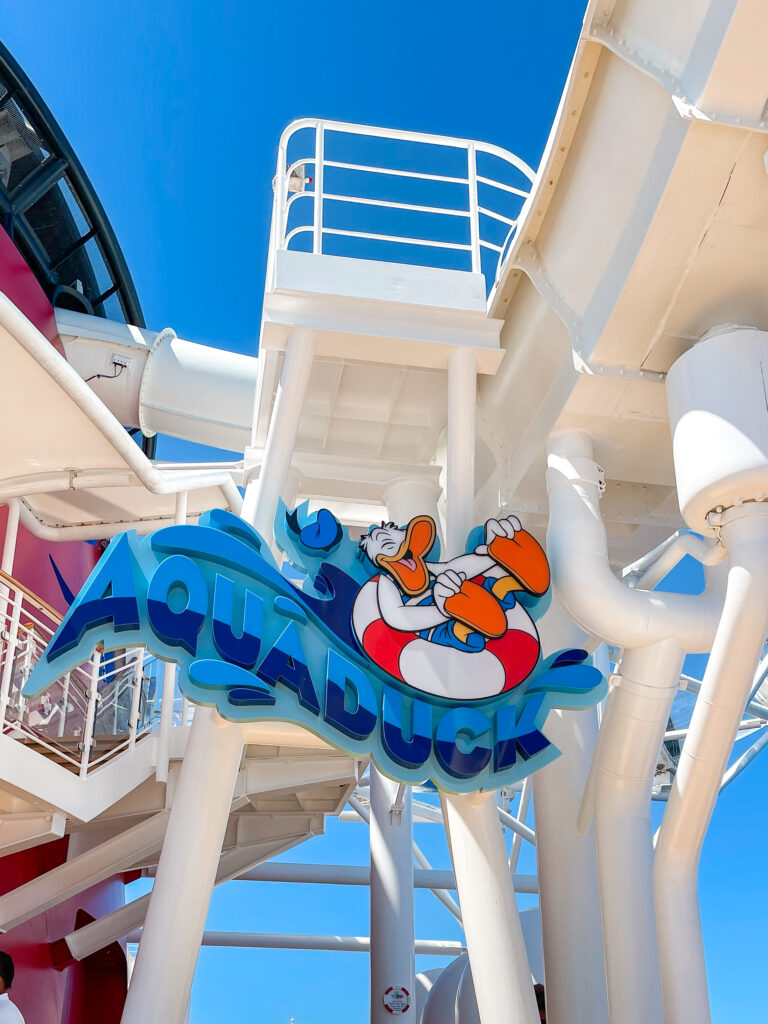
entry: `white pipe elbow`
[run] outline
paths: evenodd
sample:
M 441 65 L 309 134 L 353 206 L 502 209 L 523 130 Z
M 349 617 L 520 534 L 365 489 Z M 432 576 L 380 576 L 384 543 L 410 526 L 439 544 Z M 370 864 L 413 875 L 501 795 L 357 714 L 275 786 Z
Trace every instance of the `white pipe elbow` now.
M 555 434 L 550 439 L 547 477 L 550 511 L 547 545 L 554 587 L 566 609 L 582 628 L 610 643 L 630 648 L 650 645 L 666 638 L 676 638 L 686 651 L 707 651 L 711 647 L 722 608 L 722 596 L 707 594 L 694 596 L 633 590 L 619 581 L 610 569 L 606 534 L 599 509 L 600 477 L 592 458 L 592 441 L 585 433 L 574 431 Z

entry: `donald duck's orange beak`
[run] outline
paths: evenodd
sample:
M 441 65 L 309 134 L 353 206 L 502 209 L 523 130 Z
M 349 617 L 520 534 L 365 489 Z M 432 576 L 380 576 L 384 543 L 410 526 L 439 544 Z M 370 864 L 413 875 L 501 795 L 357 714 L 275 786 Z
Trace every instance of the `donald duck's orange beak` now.
M 393 576 L 404 592 L 410 596 L 417 596 L 425 591 L 429 584 L 429 574 L 424 560 L 434 544 L 436 533 L 435 522 L 428 516 L 420 516 L 411 520 L 406 527 L 406 535 L 398 551 L 393 555 L 378 555 L 375 563 Z
M 533 536 L 526 531 L 520 530 L 513 537 L 497 536 L 488 544 L 488 552 L 519 584 L 522 589 L 535 596 L 542 596 L 550 585 L 550 572 L 546 554 Z

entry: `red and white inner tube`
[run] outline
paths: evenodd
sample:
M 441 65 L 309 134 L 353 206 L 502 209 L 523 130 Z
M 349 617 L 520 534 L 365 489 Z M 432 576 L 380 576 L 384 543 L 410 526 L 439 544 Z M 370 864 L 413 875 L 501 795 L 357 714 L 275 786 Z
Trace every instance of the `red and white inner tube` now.
M 486 641 L 485 649 L 477 652 L 464 651 L 424 639 L 417 634 L 396 629 L 383 620 L 377 598 L 378 576 L 363 584 L 355 602 L 352 619 L 354 632 L 364 651 L 373 663 L 393 677 L 417 690 L 444 698 L 463 701 L 488 699 L 516 686 L 525 680 L 536 665 L 540 648 L 538 633 L 532 619 L 519 602 L 506 612 L 507 630 L 502 637 Z

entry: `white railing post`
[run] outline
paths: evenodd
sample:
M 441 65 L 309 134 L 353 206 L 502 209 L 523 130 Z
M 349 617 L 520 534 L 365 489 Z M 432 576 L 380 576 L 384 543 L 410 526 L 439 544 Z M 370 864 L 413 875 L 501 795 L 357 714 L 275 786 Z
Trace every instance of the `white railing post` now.
M 282 139 L 278 151 L 277 173 L 276 178 L 275 199 L 275 249 L 284 249 L 287 226 L 287 192 L 288 186 L 287 175 L 287 144 Z
M 8 576 L 12 576 L 20 515 L 20 499 L 10 499 L 7 503 L 7 521 L 0 565 L 0 569 Z M 7 585 L 3 583 L 0 587 L 0 631 L 5 631 L 8 606 L 9 589 Z M 2 642 L 0 642 L 0 657 L 3 649 Z
M 69 699 L 70 682 L 72 674 L 68 672 L 64 677 L 63 688 L 60 709 L 60 719 L 58 727 L 58 736 L 62 737 L 65 732 L 66 717 Z
M 313 253 L 322 254 L 323 208 L 323 172 L 324 150 L 324 123 L 319 121 L 316 127 L 315 152 L 314 208 L 313 247 Z
M 94 729 L 96 705 L 98 697 L 98 685 L 101 656 L 100 652 L 95 650 L 92 658 L 88 705 L 85 726 L 83 733 L 83 748 L 81 757 L 80 776 L 84 778 L 87 774 Z
M 138 726 L 138 714 L 141 692 L 143 684 L 143 648 L 134 648 L 135 664 L 133 689 L 131 707 L 129 715 L 129 748 L 132 749 L 135 745 Z
M 476 151 L 475 143 L 471 142 L 467 148 L 468 168 L 468 180 L 472 268 L 472 273 L 481 273 L 481 255 L 479 221 L 479 212 Z
M 5 659 L 3 664 L 2 679 L 0 683 L 0 728 L 4 725 L 9 697 L 18 642 L 18 632 L 22 600 L 23 596 L 22 591 L 16 590 L 14 599 L 7 642 L 5 648 Z

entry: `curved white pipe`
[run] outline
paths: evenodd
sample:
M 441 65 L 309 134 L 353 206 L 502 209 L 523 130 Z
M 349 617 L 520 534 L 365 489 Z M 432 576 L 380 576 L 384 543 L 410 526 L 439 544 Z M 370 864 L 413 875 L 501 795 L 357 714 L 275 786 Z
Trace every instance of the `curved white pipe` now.
M 229 472 L 217 469 L 184 473 L 165 473 L 158 471 L 142 452 L 115 417 L 77 373 L 8 297 L 0 291 L 0 327 L 9 332 L 32 357 L 74 401 L 146 487 L 153 493 L 167 494 L 209 486 L 221 486 L 233 510 L 238 511 L 241 505 L 240 496 Z
M 577 430 L 553 434 L 550 438 L 547 477 L 550 512 L 547 545 L 554 586 L 563 604 L 578 624 L 588 632 L 618 646 L 632 648 L 646 646 L 673 636 L 689 652 L 708 651 L 712 644 L 722 608 L 722 597 L 716 594 L 688 595 L 642 591 L 628 588 L 617 579 L 610 568 L 605 530 L 599 510 L 599 487 L 590 436 Z
M 768 627 L 768 510 L 763 503 L 751 502 L 722 513 L 727 521 L 720 533 L 731 559 L 723 614 L 692 717 L 657 842 L 655 872 L 655 897 L 666 1024 L 707 1024 L 711 1020 L 698 901 L 697 878 L 700 853 L 727 762 L 750 691 Z
M 612 688 L 587 784 L 578 828 L 585 833 L 585 809 L 593 807 L 610 1019 L 625 1024 L 662 1024 L 663 1014 L 653 902 L 652 837 L 650 823 L 650 799 L 657 758 L 686 650 L 708 650 L 718 621 L 721 599 L 708 593 L 695 596 L 632 590 L 616 578 L 609 565 L 606 532 L 599 512 L 600 474 L 592 459 L 592 440 L 583 432 L 564 432 L 551 436 L 547 479 L 551 515 L 546 542 L 555 591 L 573 618 L 587 631 L 607 641 L 629 649 L 622 662 L 619 686 Z
M 690 555 L 704 565 L 716 565 L 725 559 L 727 552 L 721 543 L 708 538 L 703 538 L 689 532 L 679 531 L 655 549 L 622 570 L 622 579 L 626 579 L 630 587 L 645 590 L 652 590 L 686 555 Z

